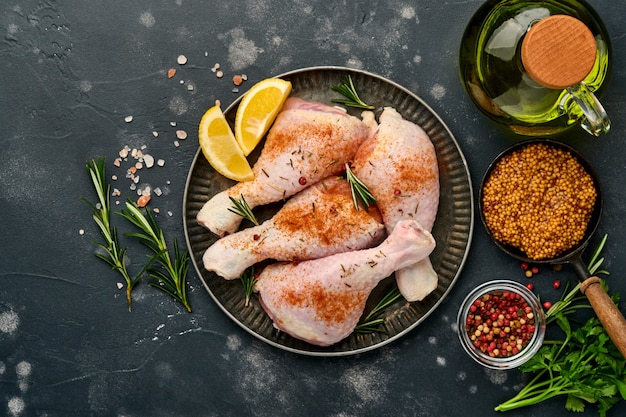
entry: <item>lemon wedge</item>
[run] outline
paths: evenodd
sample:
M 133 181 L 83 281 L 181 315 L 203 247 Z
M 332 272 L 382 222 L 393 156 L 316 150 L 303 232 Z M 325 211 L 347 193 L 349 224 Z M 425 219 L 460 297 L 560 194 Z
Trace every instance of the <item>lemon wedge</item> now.
M 234 134 L 240 148 L 246 156 L 251 153 L 265 135 L 269 129 L 290 93 L 292 88 L 291 82 L 277 78 L 268 78 L 257 83 L 248 91 L 244 95 L 236 113 Z
M 245 156 L 241 150 L 229 125 L 219 105 L 215 105 L 207 110 L 202 117 L 200 122 L 198 135 L 199 139 L 199 144 L 204 155 L 212 167 L 219 173 L 230 179 L 237 181 L 248 181 L 254 178 L 252 170 Z

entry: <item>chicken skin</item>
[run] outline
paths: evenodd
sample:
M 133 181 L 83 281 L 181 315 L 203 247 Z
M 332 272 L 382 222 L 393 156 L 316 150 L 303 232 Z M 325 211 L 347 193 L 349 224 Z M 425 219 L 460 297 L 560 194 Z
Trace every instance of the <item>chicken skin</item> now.
M 345 163 L 351 160 L 359 147 L 367 138 L 370 132 L 369 126 L 358 118 L 348 114 L 345 110 L 319 103 L 292 97 L 287 100 L 269 132 L 260 156 L 253 167 L 254 177 L 252 181 L 241 182 L 211 198 L 198 213 L 197 219 L 200 224 L 219 236 L 234 233 L 238 228 L 242 218 L 228 209 L 232 207 L 231 197 L 239 200 L 243 196 L 251 208 L 285 199 L 329 176 L 340 172 Z
M 389 236 L 377 247 L 356 251 L 345 252 L 318 259 L 295 263 L 279 263 L 268 266 L 261 273 L 255 286 L 262 306 L 273 321 L 275 327 L 297 338 L 318 346 L 328 346 L 338 342 L 346 337 L 354 330 L 363 312 L 369 295 L 376 285 L 395 271 L 412 265 L 427 257 L 435 246 L 434 238 L 414 220 L 399 221 Z
M 385 108 L 379 118 L 378 128 L 360 148 L 354 158 L 353 171 L 360 180 L 365 183 L 377 200 L 377 205 L 382 215 L 386 229 L 389 233 L 400 220 L 413 219 L 420 223 L 425 230 L 431 231 L 436 217 L 439 201 L 439 176 L 437 159 L 434 146 L 427 134 L 417 125 L 404 119 L 394 108 Z M 396 272 L 396 280 L 400 291 L 407 301 L 419 301 L 435 290 L 438 284 L 438 277 L 431 264 L 428 257 L 420 262 L 402 269 Z
M 203 258 L 204 269 L 215 272 L 226 279 L 237 279 L 248 267 L 267 259 L 282 261 L 299 261 L 323 257 L 337 253 L 367 248 L 376 245 L 382 241 L 386 234 L 382 219 L 375 206 L 371 207 L 367 210 L 356 210 L 352 201 L 350 186 L 346 180 L 334 176 L 325 179 L 300 192 L 288 200 L 282 208 L 270 219 L 258 226 L 247 228 L 221 238 L 205 251 Z

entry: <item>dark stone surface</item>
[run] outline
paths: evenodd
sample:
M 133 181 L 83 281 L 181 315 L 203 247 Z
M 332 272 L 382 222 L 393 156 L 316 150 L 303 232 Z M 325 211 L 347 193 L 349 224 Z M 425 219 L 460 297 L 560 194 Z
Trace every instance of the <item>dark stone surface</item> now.
M 487 371 L 470 361 L 460 349 L 454 326 L 458 306 L 466 293 L 478 283 L 497 277 L 524 281 L 517 262 L 497 250 L 477 220 L 468 263 L 450 295 L 429 319 L 401 340 L 366 354 L 340 358 L 317 358 L 292 354 L 264 344 L 238 327 L 215 305 L 192 269 L 189 279 L 192 314 L 186 312 L 174 301 L 144 284 L 135 288 L 133 311 L 128 313 L 119 277 L 93 255 L 99 236 L 83 198 L 95 198 L 83 163 L 99 155 L 107 157 L 109 174 L 119 177 L 112 185 L 122 191 L 118 201 L 137 196 L 125 174 L 128 162 L 118 169 L 111 164 L 122 147 L 140 148 L 166 164 L 140 171 L 140 186 L 160 187 L 164 195 L 154 196 L 151 205 L 161 209 L 157 219 L 168 237 L 183 242 L 182 200 L 187 173 L 197 146 L 195 130 L 202 113 L 218 99 L 226 106 L 238 97 L 230 78 L 235 74 L 247 74 L 242 93 L 258 80 L 293 69 L 319 65 L 343 65 L 381 74 L 417 93 L 445 120 L 465 153 L 475 186 L 493 157 L 512 142 L 478 112 L 462 90 L 457 71 L 458 46 L 465 25 L 481 1 L 275 1 L 205 2 L 186 0 L 84 2 L 73 0 L 18 0 L 0 5 L 0 231 L 0 415 L 19 416 L 276 416 L 280 415 L 343 416 L 494 416 L 493 407 L 513 395 L 525 381 L 518 371 Z M 612 131 L 598 140 L 574 130 L 565 138 L 588 158 L 598 172 L 604 191 L 604 213 L 592 246 L 608 232 L 605 265 L 611 290 L 626 292 L 622 243 L 626 235 L 624 178 L 626 77 L 626 34 L 623 26 L 626 4 L 601 0 L 592 2 L 607 26 L 614 48 L 613 75 L 603 101 L 612 119 Z M 506 413 L 512 417 L 565 415 L 561 398 L 536 407 Z M 545 270 L 533 280 L 544 299 L 555 300 L 560 293 L 551 288 L 554 273 Z M 142 251 L 130 242 L 131 266 L 136 268 L 144 262 Z M 575 282 L 574 273 L 567 267 L 558 277 Z M 624 415 L 626 407 L 622 402 L 608 416 Z M 219 62 L 225 76 L 218 79 L 211 68 Z M 177 128 L 190 133 L 175 146 Z M 183 67 L 175 62 L 181 53 L 189 59 Z M 175 78 L 167 79 L 167 68 L 178 68 Z M 597 415 L 591 407 L 583 415 Z

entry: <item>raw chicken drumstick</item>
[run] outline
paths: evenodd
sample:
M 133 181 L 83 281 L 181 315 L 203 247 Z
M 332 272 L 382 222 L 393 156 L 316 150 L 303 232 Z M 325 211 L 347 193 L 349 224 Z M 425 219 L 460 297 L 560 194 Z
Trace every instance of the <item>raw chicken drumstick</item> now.
M 339 173 L 346 162 L 350 161 L 361 143 L 365 141 L 369 135 L 369 126 L 358 118 L 350 115 L 344 110 L 319 103 L 307 101 L 297 98 L 288 98 L 269 132 L 261 153 L 253 168 L 254 177 L 252 181 L 241 182 L 230 188 L 217 194 L 205 204 L 198 214 L 197 219 L 200 224 L 219 236 L 223 236 L 237 230 L 242 218 L 228 209 L 233 206 L 230 197 L 240 200 L 243 195 L 250 208 L 282 200 L 331 175 Z
M 293 196 L 273 217 L 258 226 L 247 228 L 221 238 L 205 251 L 203 258 L 204 268 L 228 279 L 236 279 L 250 266 L 266 259 L 272 259 L 282 261 L 299 261 L 324 257 L 332 254 L 371 247 L 381 242 L 386 233 L 379 213 L 374 205 L 367 210 L 356 210 L 352 201 L 350 186 L 346 180 L 334 176 L 323 180 Z
M 360 147 L 355 156 L 353 171 L 376 198 L 386 228 L 389 233 L 401 219 L 413 219 L 419 222 L 427 231 L 431 232 L 437 212 L 440 192 L 438 164 L 434 146 L 427 134 L 418 125 L 406 120 L 393 108 L 385 108 L 379 118 L 378 130 Z M 396 272 L 396 280 L 400 291 L 407 301 L 419 301 L 436 289 L 438 284 L 438 277 L 431 264 L 430 259 L 427 258 L 420 262 Z
M 261 305 L 273 321 L 275 327 L 297 338 L 319 346 L 327 346 L 338 342 L 349 335 L 355 328 L 363 312 L 370 293 L 377 284 L 396 270 L 412 265 L 428 256 L 436 245 L 432 236 L 413 220 L 407 220 L 398 223 L 391 234 L 377 247 L 356 251 L 346 252 L 318 259 L 294 263 L 283 263 L 273 264 L 265 268 L 260 275 L 255 287 L 258 292 Z

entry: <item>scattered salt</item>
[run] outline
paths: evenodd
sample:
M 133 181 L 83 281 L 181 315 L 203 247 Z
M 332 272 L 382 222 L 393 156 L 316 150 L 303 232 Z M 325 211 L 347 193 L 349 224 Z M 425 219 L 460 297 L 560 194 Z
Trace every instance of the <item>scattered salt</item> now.
M 84 229 L 80 229 L 79 232 L 80 235 L 84 235 L 85 232 Z
M 170 121 L 170 126 L 174 127 L 178 124 L 174 121 L 172 121 L 171 123 Z
M 131 115 L 127 116 L 126 116 L 124 120 L 125 120 L 126 123 L 129 123 L 133 121 L 133 116 L 129 116 Z
M 174 145 L 175 147 L 179 147 L 180 145 L 180 143 L 176 140 L 175 142 L 174 140 Z
M 154 189 L 154 191 L 155 195 L 160 196 L 162 195 L 162 190 L 158 187 Z
M 176 133 L 177 138 L 183 140 L 185 140 L 187 137 L 187 132 L 183 130 L 177 130 Z
M 111 178 L 113 181 L 117 181 L 118 178 L 117 175 L 112 175 Z
M 185 65 L 187 63 L 187 59 L 186 56 L 182 55 L 179 55 L 177 59 L 177 63 L 180 65 Z
M 138 170 L 143 168 L 143 163 L 141 162 L 137 162 L 135 165 L 135 166 Z
M 224 74 L 222 71 L 217 71 L 216 75 L 218 78 L 222 78 Z
M 154 137 L 158 137 L 158 135 L 159 135 L 157 131 L 153 131 L 152 134 Z
M 124 288 L 123 287 L 123 283 L 119 282 L 117 284 L 117 288 L 120 289 Z
M 129 149 L 125 147 L 119 151 L 119 156 L 122 158 L 127 158 L 127 157 L 129 153 Z
M 160 159 L 157 161 L 157 165 L 161 167 L 163 167 L 165 165 L 165 161 L 164 159 Z

